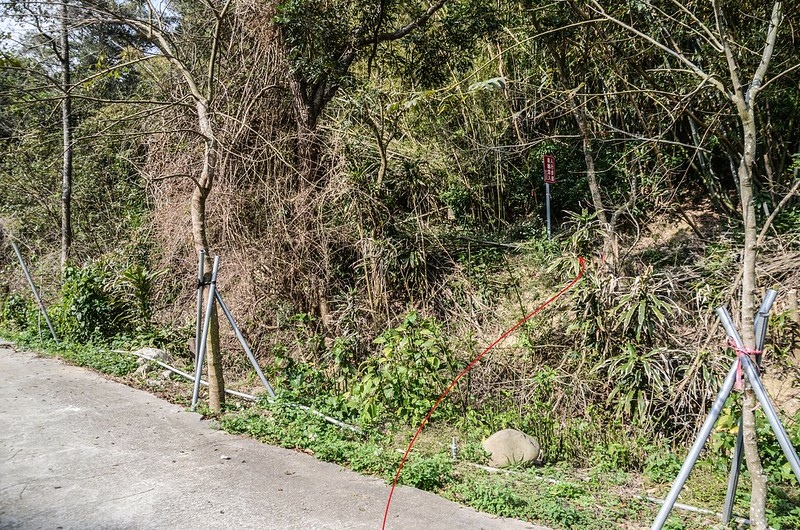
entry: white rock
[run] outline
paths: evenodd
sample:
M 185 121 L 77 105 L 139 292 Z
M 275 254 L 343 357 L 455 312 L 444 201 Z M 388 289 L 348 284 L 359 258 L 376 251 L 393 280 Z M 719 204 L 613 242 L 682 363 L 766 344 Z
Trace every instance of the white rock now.
M 540 456 L 540 445 L 536 439 L 516 429 L 505 429 L 495 433 L 485 440 L 482 445 L 485 451 L 491 454 L 489 465 L 493 467 L 505 467 L 514 464 L 526 464 L 534 461 Z
M 168 364 L 172 361 L 169 353 L 163 350 L 155 348 L 150 347 L 146 347 L 132 352 L 135 355 L 139 356 L 141 362 L 143 363 L 147 360 L 157 360 Z
M 146 347 L 132 352 L 133 354 L 137 356 L 137 363 L 139 367 L 136 371 L 137 375 L 143 376 L 149 373 L 151 369 L 151 367 L 148 361 L 160 361 L 167 364 L 171 363 L 171 357 L 168 352 L 156 348 Z

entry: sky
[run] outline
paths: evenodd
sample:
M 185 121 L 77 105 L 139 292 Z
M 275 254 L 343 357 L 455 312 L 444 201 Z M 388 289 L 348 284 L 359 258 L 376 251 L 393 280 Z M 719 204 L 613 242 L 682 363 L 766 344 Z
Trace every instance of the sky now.
M 6 14 L 0 14 L 0 34 L 2 34 L 2 40 L 0 40 L 0 49 L 5 50 L 14 47 L 14 44 L 18 42 L 25 30 L 30 28 L 30 26 L 23 23 L 19 20 L 5 15 Z

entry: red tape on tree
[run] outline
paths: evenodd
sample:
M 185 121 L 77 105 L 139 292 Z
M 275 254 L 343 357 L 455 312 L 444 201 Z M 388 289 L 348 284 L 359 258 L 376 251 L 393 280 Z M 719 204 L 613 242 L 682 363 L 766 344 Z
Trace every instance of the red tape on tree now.
M 419 435 L 435 410 L 463 376 L 470 370 L 490 351 L 518 328 L 553 302 L 578 283 L 585 271 L 586 265 L 584 257 L 579 257 L 579 261 L 580 269 L 578 275 L 567 285 L 546 301 L 507 330 L 497 339 L 484 350 L 462 371 L 457 376 L 441 395 L 427 414 L 421 423 L 408 446 L 402 458 L 395 476 L 392 485 L 385 509 L 382 527 L 385 530 L 392 498 L 401 472 L 411 450 Z

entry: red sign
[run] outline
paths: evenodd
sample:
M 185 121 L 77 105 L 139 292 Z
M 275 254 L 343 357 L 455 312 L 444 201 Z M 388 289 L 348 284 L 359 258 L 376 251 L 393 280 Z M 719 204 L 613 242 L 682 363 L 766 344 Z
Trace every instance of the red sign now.
M 556 184 L 555 175 L 555 156 L 553 155 L 547 154 L 543 156 L 543 162 L 544 182 L 548 184 Z

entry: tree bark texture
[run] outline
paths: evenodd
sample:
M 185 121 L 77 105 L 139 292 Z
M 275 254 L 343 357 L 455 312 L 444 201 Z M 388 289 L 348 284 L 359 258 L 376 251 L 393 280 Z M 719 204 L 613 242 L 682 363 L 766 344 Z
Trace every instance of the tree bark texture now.
M 63 157 L 61 191 L 61 254 L 60 259 L 62 271 L 66 268 L 70 256 L 72 243 L 71 208 L 73 161 L 71 112 L 71 98 L 70 94 L 71 86 L 70 51 L 68 31 L 69 9 L 68 0 L 62 0 L 61 9 L 60 59 L 62 71 L 62 90 L 63 94 L 61 102 L 62 120 Z
M 220 337 L 219 322 L 217 304 L 215 303 L 212 308 L 209 326 L 209 331 L 207 349 L 209 353 L 207 361 L 207 369 L 209 385 L 209 408 L 216 413 L 220 413 L 225 403 L 225 388 L 220 345 Z M 206 304 L 209 292 L 209 288 L 205 288 L 204 299 Z
M 603 254 L 605 262 L 611 271 L 615 271 L 619 260 L 619 245 L 614 223 L 610 222 L 603 201 L 600 186 L 598 182 L 592 149 L 592 142 L 586 116 L 583 110 L 575 101 L 574 96 L 570 94 L 569 99 L 572 112 L 578 126 L 582 139 L 583 151 L 587 174 L 587 181 L 596 215 L 602 229 L 603 237 Z
M 751 105 L 747 105 L 747 112 L 740 116 L 744 134 L 744 150 L 738 172 L 744 229 L 743 269 L 741 303 L 741 332 L 743 343 L 747 349 L 752 350 L 755 346 L 755 335 L 753 326 L 755 309 L 756 285 L 757 234 L 752 179 L 752 170 L 755 158 L 755 122 Z M 766 478 L 758 451 L 755 420 L 755 412 L 757 401 L 751 388 L 746 385 L 742 410 L 743 418 L 744 448 L 745 458 L 752 482 L 750 510 L 751 529 L 756 530 L 767 530 L 765 509 L 766 499 Z
M 800 312 L 798 309 L 798 300 L 797 289 L 791 289 L 788 293 L 788 302 L 791 320 L 793 324 L 792 337 L 792 343 L 793 357 L 796 364 L 800 364 Z

